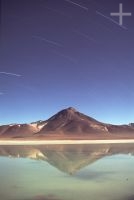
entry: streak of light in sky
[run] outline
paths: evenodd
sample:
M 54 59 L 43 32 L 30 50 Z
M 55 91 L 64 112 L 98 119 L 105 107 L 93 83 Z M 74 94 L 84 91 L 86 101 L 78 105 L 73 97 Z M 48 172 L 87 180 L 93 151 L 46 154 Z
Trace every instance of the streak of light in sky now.
M 96 11 L 96 15 L 97 14 L 105 18 L 119 26 L 123 29 L 127 30 L 127 28 L 126 27 L 122 25 L 123 26 L 119 25 L 120 24 L 111 18 L 105 15 L 98 11 Z
M 87 11 L 88 11 L 88 8 L 79 4 L 74 2 L 70 0 L 64 0 L 69 3 L 77 6 Z
M 19 74 L 7 72 L 2 71 L 1 73 L 0 71 L 0 74 L 3 74 L 11 76 L 21 77 L 21 75 Z
M 88 40 L 96 43 L 98 42 L 93 38 L 83 33 L 76 30 L 72 31 L 74 32 Z
M 49 40 L 43 37 L 39 36 L 32 36 L 32 38 L 37 39 L 43 41 L 52 45 L 54 45 L 58 47 L 62 47 L 62 44 L 59 43 L 52 40 Z
M 78 62 L 77 61 L 77 60 L 67 55 L 60 53 L 56 51 L 52 51 L 53 53 L 66 59 L 74 63 Z

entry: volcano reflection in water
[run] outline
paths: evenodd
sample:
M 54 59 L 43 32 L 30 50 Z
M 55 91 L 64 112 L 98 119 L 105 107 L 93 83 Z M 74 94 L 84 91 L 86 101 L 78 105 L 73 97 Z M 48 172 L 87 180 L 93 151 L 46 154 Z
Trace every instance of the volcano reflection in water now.
M 92 144 L 93 145 L 53 145 L 13 146 L 0 146 L 0 180 L 2 180 L 0 184 L 0 195 L 1 199 L 6 200 L 57 200 L 63 199 L 78 200 L 82 199 L 87 200 L 91 199 L 94 200 L 128 200 L 133 199 L 134 193 L 133 191 L 134 185 L 134 144 L 100 144 L 96 145 Z

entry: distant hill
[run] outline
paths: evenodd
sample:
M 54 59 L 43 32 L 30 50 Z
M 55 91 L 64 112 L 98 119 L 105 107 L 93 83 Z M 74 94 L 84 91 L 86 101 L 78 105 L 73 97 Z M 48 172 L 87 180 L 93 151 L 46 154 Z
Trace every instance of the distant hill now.
M 70 106 L 69 108 L 63 110 L 59 112 L 47 120 L 43 121 L 39 121 L 28 124 L 13 124 L 0 126 L 0 137 L 3 138 L 11 138 L 36 139 L 118 139 L 122 138 L 123 139 L 127 139 L 134 138 L 134 126 L 133 122 L 128 125 L 116 125 L 108 124 L 100 122 L 95 119 L 85 115 L 79 112 Z

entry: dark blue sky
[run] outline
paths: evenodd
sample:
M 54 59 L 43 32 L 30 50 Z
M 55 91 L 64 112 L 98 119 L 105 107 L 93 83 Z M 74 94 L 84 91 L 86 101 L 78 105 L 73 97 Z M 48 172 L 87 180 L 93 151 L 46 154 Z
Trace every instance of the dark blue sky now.
M 1 19 L 0 72 L 5 72 L 0 74 L 0 124 L 19 122 L 30 122 L 42 119 L 46 119 L 60 110 L 67 107 L 74 107 L 80 111 L 101 121 L 118 124 L 134 122 L 134 41 L 134 0 L 128 0 L 61 0 L 1 0 Z M 123 17 L 123 26 L 118 26 L 119 18 L 110 16 L 110 12 L 119 12 L 119 3 L 123 3 L 123 12 L 132 12 L 132 17 Z

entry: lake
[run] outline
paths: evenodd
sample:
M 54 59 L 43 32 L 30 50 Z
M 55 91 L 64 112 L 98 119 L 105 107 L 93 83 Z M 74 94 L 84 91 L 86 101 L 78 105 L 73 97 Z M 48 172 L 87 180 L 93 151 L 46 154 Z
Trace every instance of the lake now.
M 134 200 L 134 144 L 90 144 L 86 145 L 32 145 L 34 146 L 26 145 L 15 145 L 11 146 L 3 145 L 0 146 L 0 199 L 3 200 Z

